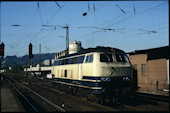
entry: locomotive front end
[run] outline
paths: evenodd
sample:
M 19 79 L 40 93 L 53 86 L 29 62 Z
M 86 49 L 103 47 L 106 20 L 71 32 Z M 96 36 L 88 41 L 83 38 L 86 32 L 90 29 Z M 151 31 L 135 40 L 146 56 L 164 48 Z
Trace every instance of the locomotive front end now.
M 99 75 L 104 77 L 101 77 L 101 81 L 99 85 L 101 87 L 102 87 L 101 93 L 103 97 L 104 98 L 110 100 L 116 99 L 122 96 L 129 94 L 131 94 L 132 91 L 133 93 L 133 81 L 132 74 L 133 76 L 132 66 L 128 57 L 124 52 L 102 52 L 104 53 L 100 53 L 99 58 L 100 62 L 98 67 L 100 68 L 98 74 Z

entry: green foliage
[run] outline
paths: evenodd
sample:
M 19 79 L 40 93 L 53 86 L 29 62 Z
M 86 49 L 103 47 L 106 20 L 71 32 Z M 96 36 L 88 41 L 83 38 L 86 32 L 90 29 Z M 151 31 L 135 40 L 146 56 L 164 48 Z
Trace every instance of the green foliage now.
M 9 73 L 15 73 L 16 74 L 20 73 L 23 74 L 21 73 L 26 74 L 23 72 L 24 68 L 20 65 L 14 65 L 16 66 L 12 66 L 10 71 L 9 68 L 6 68 L 6 72 Z

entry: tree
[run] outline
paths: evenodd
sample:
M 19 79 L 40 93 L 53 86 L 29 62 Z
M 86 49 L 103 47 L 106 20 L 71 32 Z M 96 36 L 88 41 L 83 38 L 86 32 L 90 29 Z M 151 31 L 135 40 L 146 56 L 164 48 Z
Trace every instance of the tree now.
M 24 70 L 24 68 L 20 65 L 16 65 L 12 67 L 11 72 L 14 73 L 18 73 Z

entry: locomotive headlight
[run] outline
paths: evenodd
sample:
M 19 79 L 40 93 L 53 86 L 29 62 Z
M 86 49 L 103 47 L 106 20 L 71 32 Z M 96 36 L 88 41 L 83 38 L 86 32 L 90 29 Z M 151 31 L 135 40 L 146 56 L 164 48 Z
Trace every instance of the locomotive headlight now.
M 102 82 L 109 82 L 110 80 L 110 78 L 108 77 L 103 77 L 101 78 Z
M 129 77 L 123 77 L 123 81 L 130 81 L 132 79 Z

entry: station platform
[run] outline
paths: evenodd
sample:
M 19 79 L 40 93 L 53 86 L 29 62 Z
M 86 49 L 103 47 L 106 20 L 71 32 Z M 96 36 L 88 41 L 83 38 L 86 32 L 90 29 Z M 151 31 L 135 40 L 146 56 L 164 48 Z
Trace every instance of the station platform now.
M 165 96 L 169 96 L 169 92 L 165 91 L 161 91 L 151 92 L 141 91 L 137 91 L 135 92 L 143 93 L 156 95 Z
M 16 96 L 15 98 L 11 90 L 8 85 L 4 84 L 1 84 L 1 87 L 0 86 L 1 92 L 0 90 L 1 94 L 1 112 L 24 112 L 25 111 L 17 101 Z M 1 78 L 1 83 L 3 82 Z

